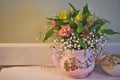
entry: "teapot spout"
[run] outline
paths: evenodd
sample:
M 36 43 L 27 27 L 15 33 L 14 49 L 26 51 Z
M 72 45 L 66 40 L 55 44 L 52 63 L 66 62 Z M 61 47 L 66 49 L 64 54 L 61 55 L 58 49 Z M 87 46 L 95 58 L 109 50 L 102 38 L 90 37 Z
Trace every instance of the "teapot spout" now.
M 59 54 L 57 50 L 53 45 L 52 47 L 51 45 L 50 50 L 52 54 L 52 58 L 55 65 L 57 68 L 59 65 L 59 63 L 60 59 Z

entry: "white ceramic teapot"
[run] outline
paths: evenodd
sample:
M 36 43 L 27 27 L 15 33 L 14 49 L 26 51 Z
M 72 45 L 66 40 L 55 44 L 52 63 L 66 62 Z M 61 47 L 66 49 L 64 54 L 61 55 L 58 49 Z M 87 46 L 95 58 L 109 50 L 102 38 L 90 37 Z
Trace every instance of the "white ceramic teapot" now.
M 57 47 L 51 46 L 50 48 L 53 55 L 52 54 L 53 61 L 57 68 L 59 68 L 66 74 L 74 78 L 83 78 L 87 76 L 91 71 L 92 73 L 92 69 L 93 70 L 95 65 L 95 61 L 93 56 L 90 52 L 89 50 L 69 50 L 59 51 L 59 49 L 55 48 Z

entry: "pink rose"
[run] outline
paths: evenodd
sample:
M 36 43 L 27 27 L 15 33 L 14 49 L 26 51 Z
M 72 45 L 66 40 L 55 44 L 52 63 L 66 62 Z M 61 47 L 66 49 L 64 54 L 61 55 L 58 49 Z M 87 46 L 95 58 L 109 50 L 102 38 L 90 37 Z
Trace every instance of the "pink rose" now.
M 58 34 L 60 35 L 58 36 L 62 36 L 69 37 L 70 35 L 70 31 L 71 33 L 70 26 L 68 24 L 67 26 L 64 26 L 60 29 L 62 30 L 59 30 Z
M 82 36 L 85 37 L 87 37 L 90 33 L 90 31 L 88 30 L 86 30 L 82 32 Z
M 54 21 L 53 20 L 51 27 L 50 25 L 50 29 L 57 26 L 57 23 Z

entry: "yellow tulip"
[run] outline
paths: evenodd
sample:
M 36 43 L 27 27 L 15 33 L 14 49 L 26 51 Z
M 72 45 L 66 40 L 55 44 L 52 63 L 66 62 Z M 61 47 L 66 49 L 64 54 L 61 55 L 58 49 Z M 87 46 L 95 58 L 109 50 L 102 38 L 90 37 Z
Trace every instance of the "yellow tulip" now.
M 78 13 L 74 20 L 75 20 L 76 24 L 77 23 L 80 21 L 82 21 L 83 17 L 81 13 Z
M 66 19 L 67 17 L 67 11 L 63 11 L 59 14 L 59 18 L 62 19 Z
M 92 18 L 90 15 L 87 19 L 88 23 L 89 22 L 93 19 Z
M 83 17 L 81 13 L 78 13 L 76 17 L 77 22 L 78 21 L 80 21 L 84 18 Z

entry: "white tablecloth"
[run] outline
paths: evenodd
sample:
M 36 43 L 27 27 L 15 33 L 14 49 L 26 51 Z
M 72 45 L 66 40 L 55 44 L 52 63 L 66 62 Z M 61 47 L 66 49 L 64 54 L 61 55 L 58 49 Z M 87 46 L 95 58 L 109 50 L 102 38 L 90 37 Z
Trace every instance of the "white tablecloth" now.
M 63 72 L 59 72 L 61 71 L 53 67 L 46 68 L 48 67 L 34 66 L 30 66 L 32 67 L 15 67 L 3 68 L 0 73 L 0 80 L 81 80 L 81 79 L 74 79 L 64 74 L 61 73 Z M 120 80 L 120 77 L 114 77 L 110 76 L 103 72 L 99 65 L 97 65 L 91 74 L 89 74 L 86 78 L 82 79 L 82 80 Z

